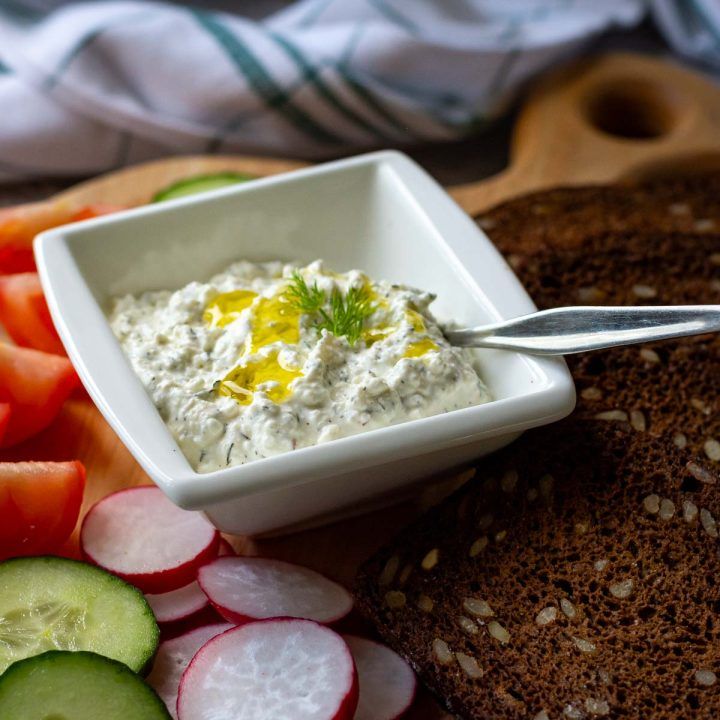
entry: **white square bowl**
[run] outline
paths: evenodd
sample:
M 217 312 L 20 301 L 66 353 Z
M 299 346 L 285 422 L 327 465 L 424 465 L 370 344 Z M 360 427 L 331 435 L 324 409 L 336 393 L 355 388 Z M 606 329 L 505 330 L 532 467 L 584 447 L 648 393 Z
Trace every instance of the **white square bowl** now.
M 336 271 L 360 268 L 372 276 L 436 292 L 435 316 L 470 326 L 532 313 L 536 308 L 508 266 L 484 234 L 432 178 L 406 156 L 396 152 L 378 152 L 167 203 L 153 205 L 44 232 L 36 240 L 35 251 L 44 290 L 63 343 L 92 399 L 140 464 L 171 499 L 181 507 L 203 510 L 222 531 L 250 535 L 279 529 L 388 500 L 421 479 L 504 446 L 528 428 L 556 421 L 572 411 L 575 400 L 574 385 L 563 360 L 498 351 L 477 351 L 482 375 L 495 400 L 485 404 L 377 430 L 210 473 L 197 474 L 182 454 L 111 331 L 106 315 L 112 296 L 166 288 L 178 288 L 193 280 L 205 280 L 238 259 L 261 261 L 276 259 L 309 262 L 321 257 Z

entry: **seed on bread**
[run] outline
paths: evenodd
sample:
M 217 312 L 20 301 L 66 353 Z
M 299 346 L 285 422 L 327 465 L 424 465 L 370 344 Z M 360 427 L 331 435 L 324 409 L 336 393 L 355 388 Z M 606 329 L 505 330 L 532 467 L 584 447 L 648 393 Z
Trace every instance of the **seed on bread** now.
M 560 606 L 563 613 L 570 619 L 576 618 L 577 614 L 577 610 L 574 604 L 567 598 L 564 597 L 560 599 Z
M 432 612 L 434 607 L 434 603 L 432 599 L 428 596 L 424 594 L 420 594 L 418 598 L 417 603 L 418 608 L 424 612 L 428 613 Z
M 378 581 L 381 586 L 386 586 L 391 584 L 394 579 L 400 564 L 400 559 L 397 555 L 393 555 L 388 560 L 383 568 Z
M 651 299 L 657 297 L 657 290 L 653 287 L 648 285 L 642 284 L 636 284 L 632 286 L 632 291 L 635 296 L 641 299 Z
M 476 635 L 479 631 L 478 625 L 471 619 L 466 616 L 462 615 L 458 617 L 458 623 L 462 630 L 469 635 Z
M 470 547 L 469 554 L 470 557 L 473 558 L 480 554 L 487 546 L 489 542 L 487 536 L 482 536 L 473 542 Z
M 706 454 L 709 459 L 713 461 L 720 461 L 720 442 L 713 438 L 709 438 L 711 439 L 706 440 L 703 447 Z
M 710 485 L 717 483 L 717 477 L 707 469 L 692 461 L 687 463 L 686 468 L 689 473 L 697 480 L 701 483 Z
M 705 218 L 701 218 L 694 221 L 692 226 L 693 230 L 697 232 L 710 232 L 716 229 L 716 224 L 713 219 Z
M 660 509 L 660 498 L 657 494 L 653 493 L 644 498 L 643 502 L 643 506 L 645 510 L 648 514 L 657 514 Z
M 610 706 L 606 700 L 591 698 L 587 698 L 585 701 L 585 708 L 590 715 L 599 716 L 603 716 L 609 714 L 610 710 Z
M 650 348 L 641 348 L 639 352 L 642 359 L 649 363 L 654 364 L 660 363 L 660 357 L 656 351 Z
M 577 648 L 583 653 L 589 654 L 594 653 L 597 649 L 596 645 L 591 641 L 581 637 L 576 636 L 572 636 L 572 640 Z
M 705 402 L 699 398 L 691 398 L 690 403 L 693 408 L 698 411 L 704 415 L 710 415 L 713 409 Z
M 510 634 L 507 629 L 494 619 L 487 624 L 487 628 L 490 635 L 504 645 L 510 641 Z
M 477 661 L 476 658 L 461 652 L 456 652 L 455 656 L 458 664 L 468 677 L 472 679 L 480 679 L 484 674 Z
M 700 518 L 701 524 L 707 534 L 712 538 L 718 538 L 718 531 L 715 519 L 711 512 L 705 508 L 700 508 Z
M 585 400 L 592 401 L 597 401 L 603 398 L 603 394 L 599 387 L 594 386 L 590 386 L 583 389 L 580 393 L 581 397 Z
M 683 500 L 683 517 L 686 522 L 691 523 L 695 521 L 698 515 L 698 508 L 696 504 L 689 500 Z
M 659 514 L 660 519 L 665 520 L 669 520 L 674 516 L 675 512 L 675 506 L 673 502 L 668 498 L 664 498 L 660 501 Z
M 543 626 L 555 621 L 557 617 L 557 608 L 554 606 L 549 606 L 542 609 L 536 616 L 535 621 L 538 626 Z
M 717 679 L 716 673 L 711 670 L 707 669 L 700 669 L 695 672 L 695 678 L 698 683 L 703 686 L 708 687 L 712 686 L 716 683 Z
M 619 599 L 629 598 L 633 591 L 634 583 L 632 579 L 627 579 L 619 582 L 613 583 L 609 586 L 610 593 L 615 597 Z
M 630 413 L 630 423 L 632 427 L 636 430 L 640 432 L 644 432 L 647 428 L 647 424 L 645 416 L 640 410 L 632 410 Z
M 391 609 L 400 609 L 406 605 L 406 597 L 404 593 L 400 591 L 388 591 L 385 595 L 385 601 L 387 606 Z
M 437 564 L 439 560 L 439 550 L 436 548 L 434 548 L 426 554 L 421 562 L 421 566 L 423 570 L 429 571 L 433 569 Z
M 434 655 L 438 662 L 444 665 L 452 664 L 454 660 L 454 656 L 447 643 L 443 640 L 439 638 L 435 638 L 432 643 L 432 650 Z
M 398 577 L 398 584 L 401 586 L 405 585 L 407 582 L 414 569 L 412 564 L 408 563 L 403 568 Z
M 617 409 L 599 412 L 594 415 L 594 419 L 604 421 L 613 421 L 628 422 L 629 418 L 627 412 Z
M 491 617 L 495 614 L 491 606 L 486 600 L 478 598 L 469 597 L 464 599 L 463 604 L 463 608 L 472 615 L 483 618 Z

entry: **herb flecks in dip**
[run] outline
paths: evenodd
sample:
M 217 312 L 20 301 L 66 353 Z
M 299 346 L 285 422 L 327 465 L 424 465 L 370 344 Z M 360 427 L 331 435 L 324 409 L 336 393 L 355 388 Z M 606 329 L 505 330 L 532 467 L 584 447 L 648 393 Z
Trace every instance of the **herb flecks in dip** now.
M 116 299 L 109 321 L 133 366 L 186 457 L 197 471 L 207 472 L 378 428 L 486 402 L 491 397 L 471 364 L 468 352 L 450 346 L 428 308 L 435 296 L 415 289 L 372 280 L 357 270 L 342 275 L 330 271 L 319 260 L 303 268 L 291 264 L 238 262 L 206 283 L 192 282 L 180 290 L 151 292 Z

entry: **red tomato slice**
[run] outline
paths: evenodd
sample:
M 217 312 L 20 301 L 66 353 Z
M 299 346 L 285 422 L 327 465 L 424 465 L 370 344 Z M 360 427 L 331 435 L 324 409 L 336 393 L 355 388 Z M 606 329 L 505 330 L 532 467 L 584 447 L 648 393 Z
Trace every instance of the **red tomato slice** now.
M 37 273 L 19 273 L 0 277 L 0 320 L 10 336 L 18 345 L 56 354 L 64 354 L 64 350 L 51 319 Z
M 80 208 L 72 208 L 65 202 L 50 203 L 44 202 L 0 210 L 0 274 L 11 274 L 32 271 L 36 269 L 32 248 L 32 243 L 35 236 L 42 231 L 68 223 L 95 217 L 122 209 L 115 206 L 103 205 L 91 205 Z
M 57 552 L 73 531 L 80 511 L 85 483 L 85 467 L 78 461 L 65 462 L 34 462 L 0 463 L 0 559 L 15 556 Z
M 57 415 L 63 403 L 78 384 L 78 378 L 68 358 L 0 343 L 0 402 L 11 404 L 11 413 L 6 432 L 0 443 L 0 448 L 13 445 L 37 433 L 49 425 Z
M 9 403 L 0 403 L 0 442 L 2 441 L 8 425 L 11 412 L 11 407 Z

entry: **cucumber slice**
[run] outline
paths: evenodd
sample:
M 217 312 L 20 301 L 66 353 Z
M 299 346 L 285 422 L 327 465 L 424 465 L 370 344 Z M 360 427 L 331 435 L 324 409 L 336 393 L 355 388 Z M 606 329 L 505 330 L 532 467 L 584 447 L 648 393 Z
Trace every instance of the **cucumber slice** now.
M 124 664 L 90 652 L 51 651 L 14 663 L 0 678 L 0 717 L 15 720 L 145 720 L 170 720 L 171 716 L 157 694 Z
M 187 196 L 231 185 L 249 181 L 255 179 L 253 176 L 243 173 L 225 172 L 214 174 L 198 175 L 178 181 L 158 192 L 152 197 L 152 202 L 160 202 Z
M 93 565 L 57 557 L 29 557 L 13 559 L 0 563 L 0 674 L 13 662 L 51 650 L 88 650 L 120 661 L 136 672 L 144 670 L 153 658 L 159 639 L 158 625 L 147 602 L 140 591 L 119 578 Z

